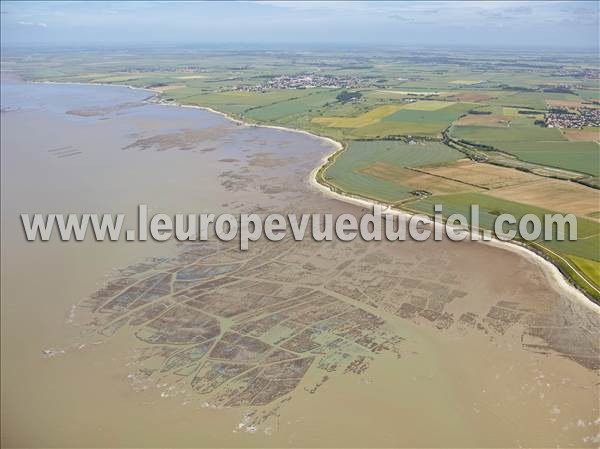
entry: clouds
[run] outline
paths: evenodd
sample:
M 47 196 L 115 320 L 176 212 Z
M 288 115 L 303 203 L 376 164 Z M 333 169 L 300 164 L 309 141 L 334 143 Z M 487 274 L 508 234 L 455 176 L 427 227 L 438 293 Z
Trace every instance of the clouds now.
M 580 20 L 586 24 L 590 19 L 598 21 L 598 3 L 594 1 L 575 2 L 571 1 L 432 1 L 368 2 L 364 1 L 348 2 L 324 1 L 258 1 L 254 3 L 282 8 L 290 10 L 319 13 L 330 12 L 347 16 L 359 13 L 367 15 L 382 15 L 408 22 L 416 22 L 429 21 L 433 15 L 442 23 L 456 25 L 464 25 L 470 22 L 475 22 L 480 25 L 495 26 L 498 20 L 504 21 L 503 26 L 508 26 L 508 22 L 527 23 L 534 25 Z
M 47 27 L 47 24 L 42 22 L 34 22 L 22 21 L 18 21 L 17 23 L 18 25 L 29 26 L 33 26 L 45 28 Z
M 136 43 L 170 44 L 177 43 L 204 44 L 229 42 L 280 45 L 287 43 L 308 44 L 326 43 L 335 44 L 463 46 L 467 45 L 498 46 L 594 47 L 598 45 L 598 2 L 544 1 L 469 1 L 396 2 L 276 1 L 214 2 L 90 2 L 17 2 L 3 1 L 2 38 L 4 44 L 35 43 L 85 44 Z

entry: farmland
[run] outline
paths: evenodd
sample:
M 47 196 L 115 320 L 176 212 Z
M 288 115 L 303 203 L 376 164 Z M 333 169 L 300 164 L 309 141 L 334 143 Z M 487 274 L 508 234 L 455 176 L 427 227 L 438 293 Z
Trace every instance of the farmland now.
M 445 217 L 451 214 L 458 213 L 469 217 L 471 205 L 475 204 L 479 206 L 480 226 L 485 229 L 493 229 L 494 223 L 498 215 L 507 213 L 513 215 L 518 221 L 526 214 L 533 214 L 537 216 L 543 221 L 544 214 L 551 214 L 557 212 L 547 209 L 493 197 L 487 194 L 475 193 L 463 193 L 455 195 L 434 196 L 412 202 L 404 205 L 405 208 L 433 216 L 433 208 L 435 204 L 442 204 Z M 598 255 L 600 251 L 600 228 L 597 221 L 578 218 L 578 241 L 557 241 L 555 237 L 552 241 L 540 241 L 536 242 L 541 249 L 546 248 L 559 254 L 565 254 L 569 257 L 577 257 L 585 260 L 588 265 L 598 262 Z M 518 230 L 515 225 L 504 225 L 505 231 L 512 230 L 517 231 L 517 238 L 519 235 Z M 594 278 L 588 272 L 588 278 Z
M 446 194 L 471 191 L 476 191 L 482 189 L 453 180 L 431 175 L 423 171 L 410 168 L 405 168 L 389 163 L 376 162 L 363 168 L 358 169 L 358 172 L 374 178 L 390 181 L 399 186 L 407 186 L 415 190 L 420 189 L 424 190 L 433 194 Z
M 259 121 L 278 121 L 288 117 L 300 114 L 305 114 L 311 111 L 315 108 L 323 107 L 327 103 L 335 101 L 336 92 L 329 90 L 327 91 L 317 92 L 302 96 L 298 98 L 282 101 L 266 106 L 259 106 L 246 110 L 246 115 L 251 119 Z
M 400 180 L 391 180 L 381 176 L 377 177 L 370 175 L 368 169 L 374 163 L 387 164 L 396 168 L 411 167 L 417 167 L 434 163 L 441 163 L 456 160 L 462 157 L 461 153 L 439 142 L 410 144 L 392 140 L 390 141 L 353 141 L 346 150 L 337 158 L 335 163 L 324 174 L 325 180 L 336 188 L 340 190 L 386 202 L 395 202 L 412 197 L 408 194 L 412 188 L 399 184 Z
M 509 143 L 567 141 L 558 129 L 539 128 L 541 127 L 521 125 L 512 119 L 509 127 L 467 126 L 456 126 L 452 128 L 451 136 L 455 138 L 469 141 L 475 143 L 493 146 L 494 143 Z
M 448 179 L 452 179 L 462 183 L 476 186 L 486 190 L 527 183 L 540 179 L 537 176 L 524 172 L 502 167 L 474 162 L 470 160 L 463 159 L 453 163 L 436 166 L 423 167 L 422 171 L 441 178 Z
M 593 141 L 600 142 L 600 129 L 596 128 L 584 128 L 582 129 L 574 129 L 562 130 L 563 135 L 570 141 Z
M 598 211 L 597 196 L 595 191 L 584 186 L 574 183 L 568 183 L 557 180 L 537 177 L 534 182 L 522 183 L 501 188 L 497 188 L 490 192 L 490 195 L 506 199 L 518 198 L 521 203 L 537 205 L 553 210 L 566 212 L 589 218 L 595 218 Z M 552 195 L 547 194 L 552 191 Z
M 600 145 L 595 142 L 558 142 L 554 141 L 546 142 L 537 141 L 535 142 L 493 142 L 494 146 L 501 150 L 514 155 L 523 160 L 543 165 L 571 170 L 591 175 L 596 177 L 600 176 Z
M 345 147 L 319 171 L 318 180 L 336 191 L 389 204 L 407 210 L 431 213 L 432 203 L 443 204 L 445 212 L 465 212 L 474 201 L 482 207 L 482 227 L 489 227 L 499 211 L 519 216 L 528 213 L 574 213 L 578 216 L 580 240 L 576 242 L 544 242 L 548 250 L 545 254 L 579 285 L 582 277 L 597 285 L 599 219 L 600 127 L 582 119 L 585 110 L 590 118 L 600 105 L 600 89 L 598 85 L 597 55 L 580 53 L 571 56 L 542 52 L 527 55 L 528 67 L 520 66 L 518 52 L 449 52 L 421 50 L 365 50 L 358 59 L 355 51 L 214 51 L 202 49 L 157 49 L 116 54 L 104 59 L 94 50 L 74 60 L 69 53 L 3 54 L 3 69 L 18 71 L 25 79 L 122 84 L 153 89 L 160 95 L 159 102 L 209 107 L 248 122 L 300 129 L 340 141 Z M 566 114 L 566 123 L 584 123 L 573 127 L 556 127 L 548 119 L 549 114 Z M 589 296 L 598 296 L 588 288 Z
M 399 106 L 391 105 L 386 105 L 377 107 L 367 112 L 361 114 L 355 117 L 318 117 L 313 119 L 313 122 L 316 123 L 335 128 L 361 128 L 378 122 L 383 118 L 395 112 L 399 109 Z

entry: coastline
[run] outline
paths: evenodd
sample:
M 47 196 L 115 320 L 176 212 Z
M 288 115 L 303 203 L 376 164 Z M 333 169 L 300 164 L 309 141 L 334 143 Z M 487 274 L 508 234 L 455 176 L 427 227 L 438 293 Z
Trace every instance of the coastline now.
M 479 233 L 471 232 L 471 236 L 476 236 L 475 241 L 497 248 L 518 254 L 541 267 L 549 282 L 560 291 L 570 295 L 589 307 L 594 310 L 600 311 L 600 305 L 586 295 L 580 290 L 572 284 L 556 265 L 546 259 L 536 252 L 521 244 L 510 241 L 502 241 L 492 237 L 491 240 L 484 240 Z M 339 148 L 322 159 L 322 164 L 314 169 L 311 173 L 308 181 L 312 186 L 331 198 L 343 201 L 355 205 L 372 208 L 375 205 L 382 205 L 374 201 L 362 198 L 358 198 L 333 191 L 333 190 L 317 181 L 316 174 L 324 165 L 328 163 L 331 157 L 342 148 Z M 408 211 L 393 208 L 389 206 L 389 210 L 385 212 L 407 218 L 417 215 Z M 432 226 L 445 226 L 445 224 L 435 222 L 428 217 Z M 452 228 L 459 229 L 457 226 Z
M 351 204 L 371 208 L 376 205 L 381 205 L 390 208 L 385 212 L 406 218 L 418 215 L 413 212 L 395 208 L 366 198 L 361 198 L 347 194 L 337 192 L 317 179 L 317 174 L 330 162 L 332 157 L 337 153 L 344 150 L 345 146 L 340 142 L 328 137 L 322 136 L 305 130 L 274 125 L 258 124 L 244 121 L 227 113 L 206 106 L 190 105 L 183 104 L 176 102 L 167 102 L 160 99 L 162 92 L 156 89 L 139 87 L 123 84 L 118 84 L 83 82 L 28 81 L 25 81 L 40 84 L 58 84 L 119 87 L 149 92 L 153 95 L 141 101 L 166 106 L 205 110 L 223 117 L 232 122 L 243 126 L 267 128 L 303 134 L 324 141 L 333 146 L 334 150 L 323 157 L 318 165 L 308 175 L 307 182 L 310 186 L 328 197 Z M 476 232 L 470 231 L 471 236 L 476 236 L 475 240 L 479 243 L 488 244 L 493 247 L 509 251 L 520 255 L 541 267 L 551 286 L 557 290 L 573 297 L 593 310 L 600 311 L 600 304 L 577 288 L 558 266 L 527 246 L 514 241 L 502 241 L 493 237 L 489 240 L 485 240 Z M 428 217 L 432 226 L 445 226 L 445 224 L 435 222 Z M 149 101 L 156 98 L 158 101 Z

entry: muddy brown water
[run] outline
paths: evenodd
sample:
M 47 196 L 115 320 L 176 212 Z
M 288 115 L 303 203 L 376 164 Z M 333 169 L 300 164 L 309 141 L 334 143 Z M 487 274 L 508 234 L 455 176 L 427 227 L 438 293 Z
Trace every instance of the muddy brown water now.
M 297 212 L 362 213 L 360 207 L 329 198 L 308 183 L 308 175 L 333 148 L 326 141 L 293 132 L 240 125 L 207 111 L 143 103 L 149 93 L 118 87 L 26 84 L 2 77 L 2 445 L 8 447 L 200 447 L 368 447 L 556 447 L 596 447 L 599 441 L 598 372 L 599 312 L 556 284 L 546 268 L 519 254 L 479 243 L 423 242 L 256 242 L 243 254 L 234 245 L 106 242 L 26 242 L 19 221 L 20 213 L 126 213 L 131 226 L 139 203 L 146 203 L 152 212 Z

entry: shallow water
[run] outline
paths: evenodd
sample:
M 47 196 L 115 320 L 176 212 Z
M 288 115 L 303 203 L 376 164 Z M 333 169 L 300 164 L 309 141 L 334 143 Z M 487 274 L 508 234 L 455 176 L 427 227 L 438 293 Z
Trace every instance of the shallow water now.
M 593 447 L 598 445 L 598 378 L 593 369 L 598 360 L 599 313 L 553 285 L 546 270 L 517 254 L 478 243 L 427 242 L 423 243 L 257 242 L 244 254 L 231 245 L 195 247 L 153 242 L 26 243 L 19 219 L 20 213 L 125 213 L 134 218 L 138 203 L 146 203 L 152 212 L 296 212 L 361 213 L 360 208 L 326 197 L 307 183 L 309 174 L 333 148 L 325 141 L 302 134 L 237 124 L 207 111 L 144 103 L 149 93 L 119 87 L 31 84 L 2 79 L 2 446 L 224 446 L 444 446 L 465 447 L 532 446 Z M 204 290 L 199 302 L 213 296 L 211 306 L 198 305 L 219 324 L 215 345 L 230 331 L 244 332 L 310 362 L 308 370 L 292 378 L 292 390 L 257 404 L 258 391 L 273 384 L 242 384 L 236 379 L 203 395 L 193 386 L 208 382 L 203 369 L 220 357 L 212 351 L 181 375 L 161 370 L 174 348 L 187 348 L 192 343 L 148 343 L 152 323 L 122 326 L 111 336 L 106 327 L 138 311 L 134 308 L 105 310 L 88 306 L 95 292 L 107 281 L 126 278 L 142 279 L 149 274 L 175 272 L 168 297 L 175 293 L 177 276 L 189 265 L 219 269 L 189 283 L 199 287 L 206 281 L 231 277 L 232 286 Z M 257 299 L 256 290 L 274 286 L 276 301 L 289 301 L 286 319 L 299 326 L 289 339 L 309 328 L 315 344 L 277 342 L 286 329 L 270 329 L 260 336 L 250 329 L 260 317 L 234 311 Z M 259 378 L 265 381 L 267 362 L 245 352 L 243 365 L 262 370 Z M 307 298 L 290 293 L 300 288 L 316 299 L 310 312 L 294 312 Z M 166 258 L 145 269 L 120 270 L 154 257 Z M 324 313 L 330 305 L 332 312 L 311 320 L 307 313 Z M 144 359 L 149 349 L 164 353 Z M 228 393 L 228 385 L 247 389 Z M 182 321 L 168 324 L 176 330 Z M 41 352 L 52 348 L 50 358 Z

